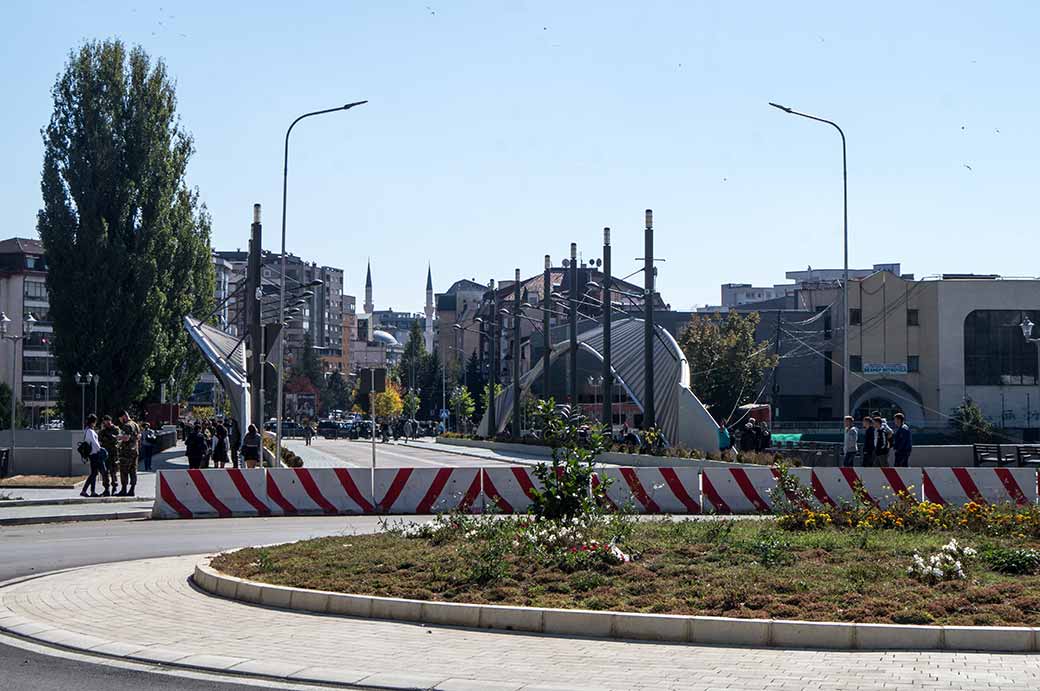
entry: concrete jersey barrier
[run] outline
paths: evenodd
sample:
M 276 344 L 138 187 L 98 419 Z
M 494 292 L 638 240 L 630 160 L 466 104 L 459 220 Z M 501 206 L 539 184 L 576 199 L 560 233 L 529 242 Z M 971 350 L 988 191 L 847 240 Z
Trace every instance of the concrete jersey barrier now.
M 534 492 L 542 488 L 533 467 L 496 465 L 492 467 L 358 468 L 315 468 L 158 470 L 154 518 L 186 518 L 287 515 L 429 514 L 453 511 L 476 513 L 526 513 L 532 506 Z M 1040 499 L 1038 471 L 1018 468 L 796 468 L 788 471 L 806 491 L 779 495 L 779 472 L 776 468 L 601 467 L 592 476 L 592 486 L 604 484 L 607 508 L 646 514 L 771 514 L 778 500 L 815 507 L 848 505 L 860 500 L 884 508 L 894 503 L 901 491 L 912 500 L 959 506 L 971 501 L 993 504 L 1035 505 Z

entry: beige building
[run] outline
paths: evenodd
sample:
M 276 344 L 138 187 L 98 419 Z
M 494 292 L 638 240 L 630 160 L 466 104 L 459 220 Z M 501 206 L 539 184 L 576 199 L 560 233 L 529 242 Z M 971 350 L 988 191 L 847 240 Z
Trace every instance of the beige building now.
M 849 283 L 849 400 L 851 413 L 858 418 L 869 411 L 879 410 L 888 417 L 902 409 L 913 427 L 948 428 L 951 414 L 965 399 L 975 401 L 992 424 L 1023 432 L 1024 437 L 1034 438 L 1040 423 L 1040 367 L 1036 343 L 1026 342 L 1020 326 L 1025 316 L 1040 323 L 1040 280 L 954 274 L 921 280 L 880 271 Z M 832 285 L 800 290 L 796 296 L 799 308 L 824 313 L 812 328 L 790 334 L 818 353 L 823 370 L 824 387 L 834 416 L 841 411 L 842 328 L 841 289 Z

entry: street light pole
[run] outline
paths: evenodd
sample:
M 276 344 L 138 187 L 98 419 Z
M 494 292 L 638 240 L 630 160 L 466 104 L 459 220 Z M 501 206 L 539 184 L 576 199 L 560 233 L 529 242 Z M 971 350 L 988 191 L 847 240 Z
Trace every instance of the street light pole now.
M 787 113 L 826 124 L 835 128 L 840 135 L 842 146 L 843 178 L 843 234 L 844 246 L 843 251 L 844 259 L 842 296 L 843 312 L 842 322 L 843 332 L 842 389 L 843 405 L 843 418 L 849 414 L 848 367 L 849 360 L 848 345 L 849 321 L 848 294 L 849 273 L 848 264 L 848 213 L 846 136 L 838 124 L 832 121 L 802 112 L 796 111 L 789 107 L 770 102 L 769 105 Z
M 279 299 L 279 324 L 283 324 L 285 320 L 286 260 L 286 215 L 288 160 L 290 135 L 296 124 L 305 118 L 340 111 L 344 111 L 368 102 L 360 101 L 346 104 L 340 107 L 310 112 L 297 117 L 290 125 L 286 132 L 284 147 L 283 172 L 283 187 L 280 267 L 281 271 Z M 284 368 L 284 356 L 285 330 L 284 326 L 279 332 L 278 365 L 277 397 L 276 406 L 277 413 L 275 463 L 279 463 L 281 458 L 283 399 L 285 373 Z
M 14 460 L 16 445 L 16 388 L 15 383 L 17 379 L 17 342 L 27 337 L 31 332 L 36 320 L 30 312 L 24 321 L 23 331 L 21 335 L 14 334 L 8 335 L 8 329 L 11 321 L 4 312 L 0 312 L 0 335 L 3 339 L 11 341 L 12 353 L 11 390 L 11 446 L 9 454 L 9 467 L 14 469 Z
M 92 380 L 94 387 L 94 413 L 98 415 L 98 386 L 100 378 L 97 374 L 92 374 Z

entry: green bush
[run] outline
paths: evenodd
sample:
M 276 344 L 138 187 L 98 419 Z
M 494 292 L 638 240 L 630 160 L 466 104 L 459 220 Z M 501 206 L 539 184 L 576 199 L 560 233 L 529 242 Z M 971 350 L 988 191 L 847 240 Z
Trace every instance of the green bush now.
M 992 548 L 982 552 L 981 557 L 991 569 L 1000 573 L 1016 575 L 1030 575 L 1040 573 L 1040 551 L 1034 549 L 1016 548 Z

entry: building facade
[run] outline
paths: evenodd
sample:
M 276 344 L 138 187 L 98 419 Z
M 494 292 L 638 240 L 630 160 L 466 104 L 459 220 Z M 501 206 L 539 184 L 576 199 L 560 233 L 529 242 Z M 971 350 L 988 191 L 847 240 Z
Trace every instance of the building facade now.
M 9 319 L 8 334 L 26 337 L 16 341 L 4 338 L 0 343 L 0 379 L 13 388 L 17 397 L 28 410 L 25 423 L 36 424 L 45 423 L 46 411 L 54 409 L 60 397 L 60 379 L 53 351 L 53 325 L 51 321 L 46 276 L 47 267 L 42 245 L 38 240 L 19 238 L 0 241 L 0 308 Z M 31 333 L 24 335 L 24 320 L 30 314 L 37 320 Z

